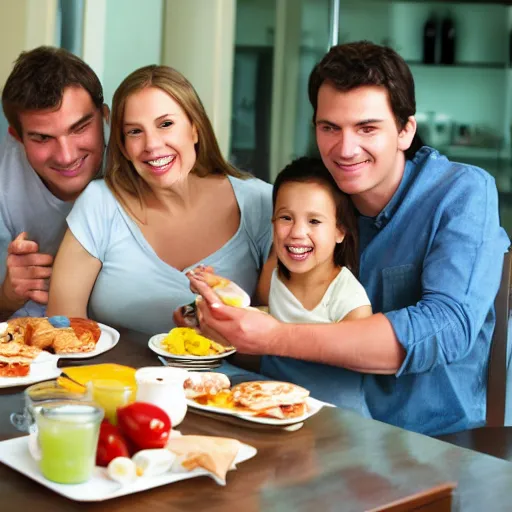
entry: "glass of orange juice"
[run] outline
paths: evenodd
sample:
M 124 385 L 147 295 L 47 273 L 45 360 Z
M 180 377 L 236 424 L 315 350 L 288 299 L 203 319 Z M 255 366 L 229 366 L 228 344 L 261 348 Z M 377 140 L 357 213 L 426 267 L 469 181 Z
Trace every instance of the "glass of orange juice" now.
M 117 425 L 117 408 L 121 407 L 135 401 L 136 389 L 134 385 L 130 385 L 118 380 L 108 379 L 91 380 L 87 385 L 91 395 L 91 399 L 103 409 L 105 414 L 105 418 L 109 420 L 113 425 Z

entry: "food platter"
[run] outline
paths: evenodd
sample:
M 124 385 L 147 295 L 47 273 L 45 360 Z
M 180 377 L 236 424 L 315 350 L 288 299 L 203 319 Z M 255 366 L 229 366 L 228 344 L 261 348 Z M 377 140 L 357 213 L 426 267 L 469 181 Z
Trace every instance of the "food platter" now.
M 28 447 L 28 436 L 24 436 L 0 442 L 0 461 L 6 465 L 55 492 L 72 500 L 87 502 L 97 502 L 135 493 L 175 482 L 205 475 L 213 478 L 212 474 L 201 468 L 197 468 L 186 472 L 169 472 L 156 476 L 139 478 L 133 483 L 122 485 L 108 478 L 105 468 L 96 467 L 92 478 L 86 483 L 73 485 L 65 484 L 58 484 L 45 479 L 40 472 L 37 462 L 31 457 Z M 253 446 L 242 443 L 234 462 L 236 465 L 255 456 L 257 451 Z
M 163 334 L 158 334 L 151 337 L 148 343 L 150 349 L 157 354 L 170 359 L 187 361 L 202 361 L 202 362 L 218 360 L 229 356 L 235 353 L 236 349 L 231 349 L 219 354 L 203 356 L 197 356 L 188 354 L 186 355 L 177 355 L 170 352 L 162 346 L 162 342 L 168 333 L 161 333 Z
M 5 388 L 19 386 L 24 386 L 47 380 L 56 379 L 61 373 L 61 369 L 57 367 L 58 359 L 80 359 L 91 358 L 110 350 L 118 343 L 120 336 L 118 331 L 104 324 L 98 324 L 101 330 L 101 335 L 94 350 L 90 352 L 81 352 L 61 354 L 53 354 L 44 350 L 32 361 L 28 375 L 19 377 L 0 377 L 0 388 Z
M 56 357 L 63 359 L 79 359 L 92 358 L 110 350 L 116 346 L 119 340 L 120 336 L 119 332 L 113 328 L 103 324 L 97 323 L 101 330 L 101 335 L 94 350 L 89 352 L 80 352 L 60 354 Z
M 243 420 L 247 422 L 256 424 L 282 427 L 302 423 L 319 412 L 324 407 L 332 407 L 334 406 L 311 397 L 307 397 L 305 401 L 307 406 L 307 412 L 300 416 L 282 419 L 259 416 L 255 416 L 254 414 L 234 409 L 204 405 L 201 404 L 192 399 L 187 399 L 187 406 L 191 412 L 200 411 L 219 415 L 219 420 L 223 416 L 235 417 Z

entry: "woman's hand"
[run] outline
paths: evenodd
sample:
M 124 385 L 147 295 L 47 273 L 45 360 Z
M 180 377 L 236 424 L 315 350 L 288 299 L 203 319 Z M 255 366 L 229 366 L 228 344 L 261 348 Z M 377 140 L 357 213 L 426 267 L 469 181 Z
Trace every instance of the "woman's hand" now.
M 223 344 L 235 346 L 239 353 L 257 355 L 277 355 L 278 339 L 281 324 L 271 316 L 254 308 L 240 308 L 224 305 L 216 293 L 203 281 L 190 274 L 189 279 L 194 287 L 201 295 L 203 299 L 197 302 L 199 320 L 201 332 L 206 336 Z

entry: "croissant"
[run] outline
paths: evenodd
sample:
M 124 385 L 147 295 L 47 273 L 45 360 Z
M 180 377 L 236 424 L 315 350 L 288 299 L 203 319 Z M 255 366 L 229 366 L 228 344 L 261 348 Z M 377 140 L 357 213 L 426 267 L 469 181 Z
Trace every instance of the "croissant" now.
M 58 317 L 65 320 L 68 326 L 56 327 L 46 318 L 21 317 L 7 321 L 7 329 L 0 337 L 0 344 L 14 341 L 24 345 L 36 347 L 45 350 L 52 350 L 58 354 L 80 352 L 88 352 L 93 351 L 101 335 L 101 329 L 95 321 L 87 319 Z
M 25 344 L 37 347 L 44 350 L 52 347 L 56 334 L 56 330 L 46 318 L 34 318 L 27 325 L 25 340 Z
M 0 338 L 0 343 L 15 342 L 25 345 L 31 345 L 43 349 L 50 347 L 54 341 L 51 333 L 54 329 L 50 323 L 44 318 L 21 317 L 7 321 L 7 328 Z

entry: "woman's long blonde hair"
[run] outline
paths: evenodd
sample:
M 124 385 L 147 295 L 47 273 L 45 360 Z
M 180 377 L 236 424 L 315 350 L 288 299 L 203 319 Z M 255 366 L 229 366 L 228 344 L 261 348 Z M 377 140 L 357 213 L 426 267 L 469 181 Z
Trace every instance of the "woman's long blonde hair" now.
M 192 85 L 181 73 L 170 67 L 164 66 L 150 65 L 136 70 L 126 77 L 117 89 L 113 98 L 110 138 L 107 149 L 107 162 L 105 176 L 105 181 L 116 198 L 126 206 L 126 200 L 122 197 L 127 195 L 136 198 L 143 209 L 144 207 L 144 196 L 150 192 L 150 188 L 137 172 L 126 154 L 123 124 L 126 102 L 129 96 L 147 87 L 159 88 L 168 94 L 179 104 L 198 133 L 198 141 L 195 146 L 196 154 L 196 161 L 192 170 L 196 174 L 201 177 L 214 173 L 243 178 L 251 175 L 240 171 L 226 161 L 222 155 L 211 124 L 201 101 Z

